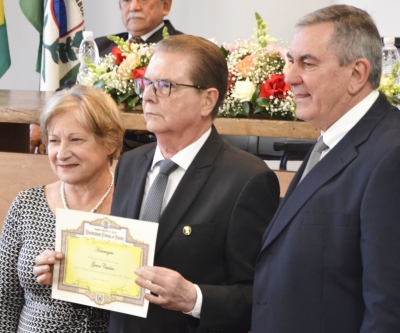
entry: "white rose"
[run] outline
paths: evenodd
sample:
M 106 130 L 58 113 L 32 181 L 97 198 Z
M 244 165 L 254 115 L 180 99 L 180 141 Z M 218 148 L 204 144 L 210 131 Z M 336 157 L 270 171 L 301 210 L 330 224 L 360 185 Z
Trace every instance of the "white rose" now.
M 237 81 L 235 85 L 234 90 L 232 94 L 233 97 L 240 100 L 240 102 L 243 102 L 250 101 L 256 89 L 256 87 L 248 78 L 244 81 Z

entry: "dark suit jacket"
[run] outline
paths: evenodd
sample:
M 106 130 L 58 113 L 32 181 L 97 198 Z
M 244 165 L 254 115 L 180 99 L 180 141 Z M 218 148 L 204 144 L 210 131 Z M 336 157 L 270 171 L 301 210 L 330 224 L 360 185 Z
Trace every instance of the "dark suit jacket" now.
M 252 333 L 269 332 L 278 333 L 370 333 L 375 332 L 400 333 L 400 113 L 381 94 L 369 111 L 349 132 L 310 172 L 299 184 L 307 159 L 296 174 L 280 207 L 263 238 L 262 250 L 257 260 L 254 290 Z
M 182 32 L 176 30 L 172 25 L 169 20 L 164 20 L 164 27 L 158 30 L 147 39 L 145 43 L 156 43 L 163 39 L 162 32 L 165 26 L 168 28 L 168 32 L 171 36 L 174 35 L 182 34 Z M 104 56 L 111 53 L 112 48 L 117 45 L 106 37 L 108 36 L 104 36 L 95 39 L 96 43 L 98 47 L 100 56 Z M 127 40 L 129 35 L 127 31 L 122 33 L 116 34 L 113 36 L 117 36 Z
M 251 316 L 252 288 L 255 261 L 260 248 L 262 235 L 277 208 L 279 192 L 279 186 L 276 175 L 258 158 L 231 146 L 220 138 L 214 127 L 212 132 L 186 172 L 160 218 L 154 265 L 165 267 L 178 271 L 185 278 L 199 285 L 203 295 L 203 301 L 200 320 L 181 312 L 166 310 L 159 306 L 150 304 L 147 319 L 112 312 L 110 320 L 110 333 L 163 333 L 167 332 L 184 333 L 191 331 L 208 332 L 214 329 L 218 332 L 247 332 L 250 327 Z M 137 219 L 139 216 L 147 173 L 152 163 L 156 144 L 150 143 L 122 155 L 116 169 L 116 184 L 112 208 L 112 215 Z M 189 236 L 185 236 L 182 231 L 184 226 L 191 226 L 192 232 Z

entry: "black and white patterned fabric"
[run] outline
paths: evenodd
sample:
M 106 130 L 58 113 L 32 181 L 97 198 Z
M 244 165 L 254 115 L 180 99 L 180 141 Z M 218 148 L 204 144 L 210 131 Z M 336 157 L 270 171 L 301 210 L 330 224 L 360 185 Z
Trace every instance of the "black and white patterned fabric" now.
M 46 249 L 54 249 L 55 243 L 55 215 L 49 210 L 43 186 L 20 192 L 14 201 L 7 215 L 0 239 L 0 333 L 43 333 L 58 332 L 79 333 L 83 332 L 90 333 L 108 333 L 108 312 L 100 309 L 82 306 L 58 300 L 51 299 L 51 287 L 42 286 L 37 283 L 33 271 L 36 256 Z

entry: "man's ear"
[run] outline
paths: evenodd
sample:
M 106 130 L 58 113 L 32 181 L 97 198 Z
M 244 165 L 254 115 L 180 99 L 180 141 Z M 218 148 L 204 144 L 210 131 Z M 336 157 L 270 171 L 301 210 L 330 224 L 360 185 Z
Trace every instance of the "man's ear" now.
M 219 94 L 218 90 L 215 88 L 208 88 L 203 92 L 202 107 L 201 116 L 205 117 L 209 116 L 212 112 L 218 100 Z
M 163 16 L 167 16 L 169 13 L 171 9 L 172 4 L 172 0 L 162 0 L 163 2 Z
M 348 93 L 353 96 L 357 94 L 359 91 L 363 89 L 368 82 L 369 77 L 371 70 L 371 66 L 368 60 L 364 58 L 360 58 L 355 61 L 353 65 L 352 72 L 350 80 L 348 89 Z

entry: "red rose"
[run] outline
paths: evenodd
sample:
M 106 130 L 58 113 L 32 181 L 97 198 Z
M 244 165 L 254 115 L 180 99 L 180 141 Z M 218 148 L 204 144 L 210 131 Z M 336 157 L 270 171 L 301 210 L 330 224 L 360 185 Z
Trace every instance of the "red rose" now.
M 273 97 L 280 98 L 285 98 L 285 97 L 284 93 L 290 90 L 290 86 L 285 83 L 284 79 L 285 75 L 272 74 L 269 79 L 267 79 L 265 83 L 260 86 L 260 93 L 259 97 L 263 97 L 265 98 L 272 99 Z
M 141 67 L 143 68 L 135 69 L 133 71 L 132 78 L 135 79 L 139 78 L 143 78 L 145 74 L 147 67 Z
M 113 55 L 115 58 L 115 62 L 119 67 L 120 63 L 126 58 L 123 56 L 122 57 L 122 52 L 120 48 L 118 46 L 114 46 L 111 51 Z
M 229 73 L 228 80 L 228 87 L 227 89 L 229 90 L 231 88 L 235 81 L 234 82 L 235 75 L 233 73 Z

